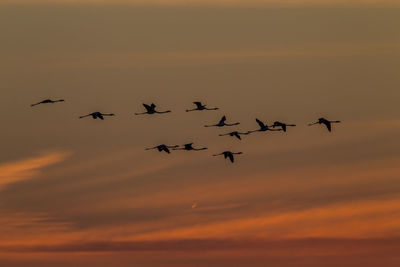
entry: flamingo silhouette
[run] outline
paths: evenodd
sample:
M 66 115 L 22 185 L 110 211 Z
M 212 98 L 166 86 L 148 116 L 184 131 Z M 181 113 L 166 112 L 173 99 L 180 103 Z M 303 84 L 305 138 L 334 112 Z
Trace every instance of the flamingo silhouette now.
M 111 113 L 110 114 L 106 114 L 99 112 L 95 112 L 82 116 L 78 117 L 81 118 L 79 119 L 87 117 L 92 116 L 93 119 L 101 118 L 99 119 L 104 120 L 104 116 L 115 116 L 115 114 Z
M 317 122 L 312 123 L 308 124 L 309 126 L 317 124 L 324 124 L 327 128 L 330 133 L 331 131 L 331 127 L 332 125 L 330 124 L 335 123 L 339 123 L 342 121 L 330 121 L 324 118 L 319 118 Z
M 225 152 L 221 152 L 223 153 L 212 155 L 215 156 L 223 155 L 225 159 L 229 158 L 229 159 L 233 164 L 234 160 L 234 156 L 232 155 L 237 154 L 243 154 L 242 152 L 238 152 L 224 151 Z
M 143 104 L 143 105 L 146 110 L 146 112 L 140 113 L 135 113 L 135 115 L 152 114 L 156 114 L 154 113 L 160 114 L 172 112 L 170 110 L 159 112 L 161 111 L 156 111 L 156 106 L 153 102 L 151 105 Z
M 297 125 L 293 124 L 288 124 L 277 121 L 276 120 L 272 126 L 273 128 L 277 127 L 281 127 L 281 128 L 285 133 L 286 131 L 288 126 L 289 126 L 293 127 Z
M 169 154 L 170 154 L 170 152 L 169 148 L 174 148 L 178 147 L 178 145 L 172 146 L 170 146 L 163 144 L 153 147 L 144 149 L 147 150 L 156 149 L 160 152 L 164 151 Z
M 226 116 L 223 116 L 217 124 L 211 125 L 206 125 L 203 127 L 219 127 L 228 126 L 232 126 L 240 124 L 239 122 L 233 123 L 231 124 L 225 123 L 226 119 Z
M 187 143 L 189 144 L 184 144 L 183 147 L 179 148 L 173 148 L 173 150 L 180 150 L 195 151 L 205 150 L 207 149 L 206 147 L 200 148 L 193 148 L 193 143 Z
M 205 105 L 200 102 L 194 102 L 192 103 L 196 105 L 196 108 L 192 109 L 186 110 L 186 112 L 194 111 L 199 110 L 197 111 L 206 110 L 216 110 L 220 109 L 218 107 L 212 108 L 207 108 L 206 105 Z
M 223 134 L 219 134 L 219 136 L 225 136 L 229 135 L 229 136 L 238 138 L 240 141 L 241 139 L 240 133 L 241 134 L 247 135 L 248 133 L 249 132 L 244 133 L 236 131 L 234 131 L 229 133 Z
M 64 102 L 65 101 L 64 99 L 54 100 L 48 99 L 46 99 L 44 100 L 34 104 L 31 104 L 31 107 L 41 104 L 54 103 L 60 102 Z
M 259 132 L 272 131 L 282 131 L 282 129 L 273 129 L 269 128 L 269 126 L 268 125 L 263 123 L 263 122 L 256 118 L 256 122 L 259 124 L 260 128 L 260 129 L 249 131 L 248 130 L 248 134 L 255 132 Z

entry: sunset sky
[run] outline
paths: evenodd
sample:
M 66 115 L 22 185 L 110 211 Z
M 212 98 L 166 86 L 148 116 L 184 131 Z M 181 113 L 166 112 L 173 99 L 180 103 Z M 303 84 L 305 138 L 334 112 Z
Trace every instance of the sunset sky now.
M 0 191 L 0 266 L 367 266 L 400 266 L 400 8 L 398 0 L 297 0 L 186 0 L 0 0 L 0 112 L 1 116 Z M 244 131 L 257 129 L 256 117 L 271 124 L 277 120 L 298 124 L 285 132 L 253 133 L 240 140 L 219 134 L 237 130 Z M 161 144 L 180 145 L 192 142 L 197 147 L 209 147 L 204 151 L 174 151 L 169 155 L 145 148 Z M 171 109 L 173 113 L 151 116 L 134 116 L 135 112 L 143 112 L 142 104 L 155 102 L 161 110 Z M 242 124 L 231 128 L 203 128 L 205 124 L 216 123 L 222 115 Z M 306 126 L 320 117 L 343 121 L 334 125 L 331 134 L 321 126 Z M 234 164 L 211 155 L 225 150 L 242 151 Z M 194 101 L 201 101 L 220 110 L 185 113 Z M 95 111 L 117 114 L 102 121 L 78 117 Z M 64 103 L 29 106 L 46 98 L 65 99 Z

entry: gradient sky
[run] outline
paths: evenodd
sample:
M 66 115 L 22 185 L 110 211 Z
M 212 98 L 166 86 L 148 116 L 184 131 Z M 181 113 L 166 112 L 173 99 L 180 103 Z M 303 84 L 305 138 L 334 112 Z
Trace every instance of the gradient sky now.
M 400 266 L 400 108 L 400 12 L 397 1 L 238 1 L 111 1 L 0 1 L 0 113 L 2 123 L 0 165 L 0 266 L 328 266 Z M 298 124 L 286 133 L 259 133 L 245 137 L 242 141 L 217 135 L 232 130 L 207 128 L 201 126 L 215 122 L 223 115 L 241 123 L 236 129 L 245 131 L 257 127 L 255 118 L 272 123 L 275 119 Z M 169 155 L 143 149 L 160 143 L 181 144 L 191 142 L 210 149 L 194 153 L 177 151 Z M 137 117 L 132 113 L 142 111 L 142 102 L 159 104 L 160 109 L 172 109 L 172 114 Z M 321 127 L 305 125 L 321 116 L 341 121 L 330 133 Z M 221 108 L 217 111 L 185 113 L 196 99 Z M 227 149 L 244 152 L 234 164 L 210 155 Z M 118 115 L 101 121 L 77 117 L 97 110 Z M 65 103 L 30 108 L 30 104 L 48 98 L 65 98 Z M 197 208 L 190 208 L 196 200 Z

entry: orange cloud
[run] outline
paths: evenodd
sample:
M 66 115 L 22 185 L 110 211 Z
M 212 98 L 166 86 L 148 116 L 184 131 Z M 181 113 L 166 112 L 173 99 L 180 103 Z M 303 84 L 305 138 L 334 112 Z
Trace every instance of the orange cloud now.
M 40 169 L 48 166 L 62 161 L 71 154 L 67 152 L 52 152 L 54 153 L 49 153 L 39 156 L 27 159 L 14 162 L 6 163 L 0 165 L 0 190 L 9 184 L 10 184 L 24 180 L 31 179 L 40 173 Z

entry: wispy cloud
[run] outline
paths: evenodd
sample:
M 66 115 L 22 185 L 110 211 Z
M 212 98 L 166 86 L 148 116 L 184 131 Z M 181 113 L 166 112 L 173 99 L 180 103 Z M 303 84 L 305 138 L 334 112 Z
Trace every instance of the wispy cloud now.
M 0 190 L 6 186 L 10 184 L 25 180 L 31 179 L 40 174 L 41 169 L 51 165 L 62 161 L 72 153 L 66 152 L 51 152 L 39 156 L 33 157 L 26 159 L 13 162 L 6 163 L 0 164 Z

